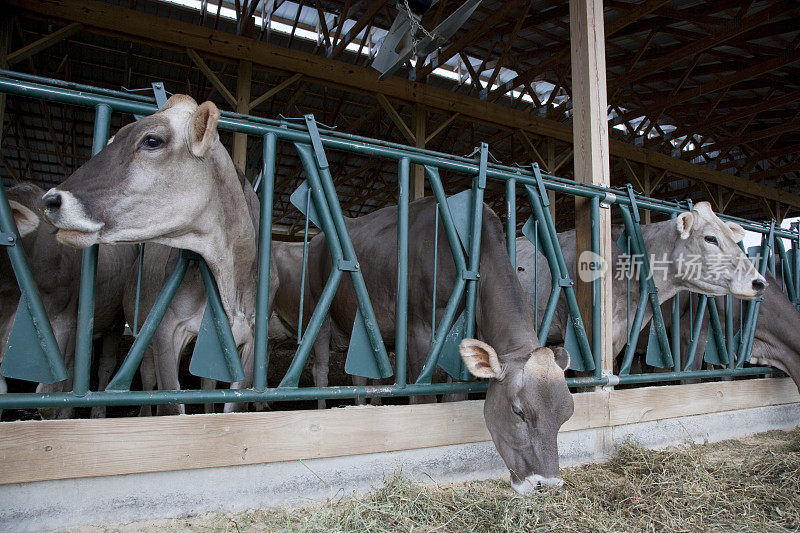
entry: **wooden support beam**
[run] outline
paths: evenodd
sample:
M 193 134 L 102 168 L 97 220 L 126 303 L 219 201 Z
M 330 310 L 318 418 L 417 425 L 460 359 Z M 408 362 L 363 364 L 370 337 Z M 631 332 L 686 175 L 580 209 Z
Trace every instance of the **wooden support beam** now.
M 72 36 L 83 28 L 83 24 L 77 23 L 72 23 L 27 45 L 7 55 L 7 65 L 12 66 Z
M 10 16 L 4 16 L 0 22 L 0 68 L 4 69 L 8 69 L 7 53 L 11 45 L 13 18 Z M 4 146 L 3 139 L 3 134 L 5 130 L 4 126 L 6 103 L 6 93 L 0 93 L 0 146 Z M 17 182 L 19 180 L 16 173 L 7 162 L 3 159 L 4 164 Z
M 427 144 L 432 140 L 448 126 L 457 118 L 460 116 L 460 113 L 454 113 L 433 130 L 432 132 L 425 137 L 425 143 Z
M 248 108 L 248 113 L 270 99 L 281 91 L 292 85 L 304 76 L 301 74 L 294 74 L 282 82 L 267 91 L 249 103 Z
M 528 133 L 553 138 L 571 144 L 574 130 L 567 124 L 428 85 L 411 82 L 395 76 L 380 82 L 375 71 L 287 48 L 234 35 L 193 24 L 177 21 L 95 0 L 85 0 L 79 4 L 65 0 L 6 0 L 7 4 L 22 12 L 84 24 L 88 28 L 119 37 L 127 37 L 153 45 L 182 50 L 189 48 L 233 60 L 245 59 L 267 68 L 303 74 L 305 79 L 321 85 L 334 86 L 361 94 L 379 93 L 403 102 L 425 104 L 428 109 L 448 113 L 459 113 L 466 119 L 506 128 L 522 129 Z M 651 150 L 613 139 L 609 143 L 612 155 L 666 170 L 675 175 L 717 184 L 751 197 L 762 196 L 800 208 L 800 195 L 792 194 Z M 770 71 L 778 63 L 793 62 L 791 57 L 777 59 L 765 67 Z M 728 87 L 731 81 L 726 79 L 719 87 L 707 86 L 706 90 Z M 753 70 L 742 74 L 746 80 L 753 76 Z
M 416 142 L 415 145 L 418 148 L 426 148 L 426 121 L 427 113 L 424 105 L 416 103 L 412 110 L 412 117 L 414 129 L 414 134 Z M 411 189 L 411 199 L 414 200 L 424 197 L 425 193 L 425 174 L 423 165 L 415 164 L 412 178 Z
M 491 437 L 485 425 L 483 399 L 435 404 L 356 407 L 321 410 L 280 411 L 160 417 L 55 420 L 4 422 L 0 438 L 0 457 L 4 460 L 0 475 L 0 485 L 51 480 L 248 465 L 403 450 L 488 441 Z M 605 428 L 769 406 L 799 404 L 798 389 L 789 378 L 778 378 L 649 387 L 573 394 L 574 414 L 561 428 L 562 433 L 598 428 Z
M 570 28 L 574 141 L 574 175 L 576 181 L 595 185 L 610 186 L 610 159 L 607 112 L 604 23 L 602 0 L 570 0 Z M 612 315 L 612 269 L 608 268 L 601 280 L 599 309 L 602 317 L 600 334 L 601 358 L 602 369 L 613 372 Z M 581 272 L 581 252 L 591 250 L 591 229 L 593 225 L 590 213 L 590 203 L 586 198 L 575 197 L 576 255 L 576 272 Z M 581 313 L 587 332 L 591 339 L 593 308 L 593 283 L 582 281 L 579 276 L 574 280 Z M 611 250 L 611 221 L 610 210 L 601 208 L 599 212 L 600 254 L 606 265 L 613 265 Z
M 329 58 L 334 59 L 340 55 L 345 49 L 348 44 L 355 39 L 358 35 L 367 25 L 371 23 L 376 14 L 381 10 L 388 0 L 373 0 L 368 3 L 368 8 L 342 38 L 339 42 L 335 44 Z
M 394 107 L 383 94 L 375 93 L 375 97 L 387 113 L 394 124 L 395 124 L 402 135 L 410 145 L 416 145 L 416 137 Z
M 219 93 L 234 109 L 237 108 L 237 100 L 230 92 L 216 75 L 199 55 L 192 48 L 186 48 L 186 53 Z
M 237 82 L 237 100 L 235 109 L 237 113 L 247 114 L 250 109 L 250 99 L 252 75 L 252 63 L 242 59 L 239 63 Z M 247 136 L 245 133 L 234 133 L 232 156 L 233 161 L 236 166 L 244 172 L 246 172 L 247 166 Z

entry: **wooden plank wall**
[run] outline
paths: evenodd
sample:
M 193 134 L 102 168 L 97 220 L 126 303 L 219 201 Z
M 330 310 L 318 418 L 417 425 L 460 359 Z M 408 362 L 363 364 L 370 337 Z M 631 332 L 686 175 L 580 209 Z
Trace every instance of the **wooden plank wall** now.
M 392 451 L 485 441 L 490 439 L 483 420 L 483 400 L 407 406 L 354 407 L 325 410 L 222 414 L 143 418 L 9 422 L 0 424 L 0 484 L 72 478 L 251 464 Z M 575 413 L 561 431 L 571 431 L 740 409 L 800 402 L 796 386 L 788 378 L 749 380 L 583 393 L 575 394 Z

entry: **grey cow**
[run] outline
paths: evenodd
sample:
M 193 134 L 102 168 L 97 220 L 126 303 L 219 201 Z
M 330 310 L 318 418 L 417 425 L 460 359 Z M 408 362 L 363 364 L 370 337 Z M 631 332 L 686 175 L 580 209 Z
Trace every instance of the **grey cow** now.
M 779 284 L 768 271 L 766 277 L 768 285 L 762 295 L 763 299 L 760 305 L 750 363 L 773 366 L 788 374 L 800 388 L 800 314 L 784 293 L 779 288 Z M 686 354 L 691 341 L 690 330 L 689 298 L 687 294 L 681 294 L 680 316 L 681 353 Z M 702 366 L 703 356 L 708 340 L 708 313 L 707 311 L 700 329 L 694 368 L 698 369 Z M 732 308 L 733 322 L 737 330 L 742 318 L 740 305 L 734 300 Z M 667 327 L 671 326 L 671 304 L 662 306 Z M 647 336 L 643 334 L 637 347 L 637 354 L 645 354 Z M 717 297 L 716 302 L 717 308 L 722 312 L 725 304 L 723 298 Z M 696 308 L 697 299 L 693 298 L 693 307 Z
M 474 376 L 490 379 L 485 408 L 485 419 L 495 445 L 510 471 L 512 484 L 517 491 L 525 493 L 543 485 L 560 485 L 557 444 L 557 432 L 575 408 L 563 374 L 570 361 L 566 350 L 541 348 L 531 325 L 531 319 L 505 248 L 503 230 L 496 214 L 484 205 L 479 289 L 476 318 L 478 334 L 485 342 L 465 338 L 460 347 L 462 358 Z M 346 221 L 383 338 L 390 343 L 395 333 L 395 294 L 397 279 L 397 207 L 387 207 L 364 216 Z M 412 379 L 418 375 L 430 348 L 433 276 L 430 266 L 434 247 L 435 200 L 428 198 L 412 202 L 409 209 L 409 233 L 412 237 L 409 249 L 408 359 Z M 333 325 L 345 333 L 351 330 L 357 307 L 356 297 L 350 279 L 344 279 L 329 309 Z M 332 266 L 324 235 L 320 233 L 310 243 L 311 293 L 318 298 Z M 436 311 L 441 317 L 457 275 L 448 244 L 440 239 Z
M 675 219 L 642 226 L 642 233 L 649 256 L 659 261 L 666 259 L 666 264 L 653 269 L 653 278 L 658 291 L 659 302 L 663 303 L 683 289 L 714 295 L 732 294 L 740 299 L 752 299 L 762 294 L 767 282 L 755 269 L 737 244 L 744 236 L 744 228 L 732 222 L 724 222 L 715 215 L 706 201 L 695 205 L 692 211 L 682 213 Z M 517 238 L 518 275 L 532 312 L 535 306 L 534 285 L 538 293 L 538 324 L 541 320 L 551 285 L 551 274 L 545 257 L 538 251 L 538 260 L 534 262 L 535 247 L 525 238 Z M 614 270 L 620 263 L 621 251 L 615 243 L 624 230 L 620 225 L 612 229 L 612 254 L 613 264 L 608 275 L 613 275 L 613 348 L 615 355 L 623 348 L 627 340 L 626 321 L 626 278 Z M 548 344 L 563 342 L 568 314 L 563 298 L 557 308 L 556 315 L 548 337 Z M 575 231 L 558 233 L 558 239 L 572 278 L 575 279 Z M 634 274 L 630 284 L 631 309 L 635 308 L 639 300 L 639 278 Z M 648 305 L 642 324 L 647 324 L 653 314 Z M 539 272 L 534 282 L 534 264 Z M 687 266 L 693 258 L 692 268 Z
M 23 237 L 22 242 L 44 306 L 50 320 L 56 340 L 69 369 L 73 363 L 77 322 L 77 310 L 81 268 L 81 252 L 59 243 L 46 224 L 39 224 L 38 202 L 44 191 L 35 185 L 26 183 L 9 188 L 8 195 L 19 229 Z M 97 364 L 99 388 L 104 388 L 110 379 L 116 363 L 117 350 L 124 326 L 122 315 L 122 295 L 124 283 L 124 273 L 135 261 L 137 252 L 135 246 L 125 245 L 112 247 L 106 246 L 100 248 L 98 254 L 97 285 L 95 304 L 94 336 L 103 338 L 103 347 Z M 7 255 L 3 252 L 0 259 L 0 344 L 4 351 L 14 319 L 20 292 Z M 70 390 L 72 379 L 63 382 L 39 385 L 38 392 L 49 392 Z M 43 417 L 70 418 L 74 410 L 70 408 L 40 410 Z M 93 407 L 91 417 L 105 416 L 105 407 Z
M 148 246 L 144 279 L 148 284 L 141 312 L 146 314 L 177 253 L 164 247 L 192 250 L 203 257 L 214 277 L 245 369 L 245 381 L 232 384 L 232 388 L 246 387 L 251 384 L 257 268 L 258 201 L 252 187 L 236 169 L 217 132 L 218 110 L 211 101 L 199 105 L 188 95 L 173 95 L 157 113 L 121 128 L 111 143 L 69 177 L 66 181 L 43 196 L 45 215 L 58 229 L 57 238 L 77 248 L 99 243 L 147 242 L 162 246 Z M 190 268 L 151 345 L 158 385 L 161 390 L 179 389 L 178 364 L 180 353 L 189 341 L 197 336 L 206 300 L 196 265 Z M 160 406 L 159 413 L 183 413 L 183 405 Z M 277 276 L 271 267 L 271 297 L 278 286 Z M 243 407 L 235 404 L 226 404 L 226 411 Z

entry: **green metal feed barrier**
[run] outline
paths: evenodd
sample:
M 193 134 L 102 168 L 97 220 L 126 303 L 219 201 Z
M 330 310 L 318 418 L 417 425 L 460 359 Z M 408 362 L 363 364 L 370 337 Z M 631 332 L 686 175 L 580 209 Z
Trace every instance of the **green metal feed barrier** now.
M 721 369 L 692 371 L 699 335 L 693 336 L 688 353 L 681 359 L 677 301 L 673 306 L 672 330 L 666 332 L 640 227 L 639 209 L 675 216 L 688 206 L 642 197 L 629 188 L 622 190 L 585 185 L 542 173 L 535 163 L 529 170 L 491 163 L 486 143 L 478 147 L 476 158 L 455 156 L 322 129 L 310 114 L 296 123 L 222 112 L 218 128 L 262 138 L 263 165 L 259 193 L 261 202 L 253 385 L 250 389 L 130 391 L 131 383 L 153 336 L 192 261 L 199 262 L 208 303 L 190 367 L 192 374 L 228 382 L 241 380 L 244 374 L 213 277 L 200 257 L 184 250 L 147 317 L 139 328 L 138 305 L 134 325 L 136 340 L 105 391 L 89 390 L 97 249 L 96 245 L 83 252 L 73 391 L 60 393 L 17 393 L 0 395 L 0 408 L 19 408 L 180 403 L 266 402 L 383 396 L 387 397 L 486 391 L 487 383 L 470 380 L 457 353 L 459 339 L 474 335 L 484 190 L 489 182 L 501 182 L 505 188 L 507 251 L 516 266 L 517 202 L 520 197 L 529 200 L 531 216 L 521 231 L 545 257 L 551 272 L 552 289 L 544 305 L 543 319 L 534 326 L 541 341 L 546 341 L 560 297 L 564 296 L 569 316 L 565 342 L 573 360 L 572 368 L 589 374 L 567 379 L 569 386 L 602 386 L 619 383 L 671 382 L 686 379 L 770 374 L 771 367 L 743 367 L 752 349 L 759 302 L 749 303 L 745 318 L 736 330 L 730 311 L 724 315 L 724 328 L 714 299 L 702 295 L 694 327 L 696 333 L 707 309 L 710 317 L 710 334 L 706 359 Z M 640 283 L 643 293 L 635 312 L 619 376 L 607 376 L 601 367 L 600 312 L 593 312 L 591 345 L 548 207 L 547 190 L 590 199 L 592 252 L 600 253 L 599 210 L 616 208 L 624 221 L 626 245 L 631 254 L 641 256 Z M 306 239 L 309 221 L 324 231 L 334 266 L 308 323 L 301 327 L 298 349 L 278 386 L 268 387 L 268 305 L 273 203 L 278 142 L 293 145 L 303 165 L 307 180 L 291 198 L 306 218 Z M 390 363 L 336 192 L 326 153 L 334 150 L 396 161 L 398 172 L 398 237 L 395 366 Z M 435 316 L 431 349 L 418 379 L 410 384 L 407 375 L 408 237 L 409 176 L 411 164 L 423 165 L 445 234 L 435 238 L 446 238 L 459 275 L 438 325 Z M 3 376 L 50 384 L 66 379 L 68 374 L 19 239 L 4 188 L 0 187 L 0 238 L 9 255 L 22 295 L 0 371 Z M 348 373 L 373 378 L 395 377 L 392 385 L 378 386 L 298 387 L 300 376 L 342 277 L 349 275 L 359 303 L 345 367 Z M 155 98 L 130 94 L 0 70 L 0 92 L 96 109 L 93 154 L 105 147 L 112 113 L 128 113 L 138 117 L 153 114 L 164 100 L 163 86 L 154 83 Z M 723 216 L 764 235 L 759 270 L 765 272 L 773 248 L 777 249 L 782 282 L 792 303 L 798 304 L 800 264 L 798 232 Z M 629 374 L 645 309 L 649 305 L 654 314 L 647 363 L 670 371 L 641 374 Z M 474 177 L 472 188 L 448 199 L 440 177 L 441 170 Z M 453 383 L 431 383 L 437 365 L 455 378 Z M 593 309 L 598 309 L 603 296 L 598 279 L 593 286 Z M 780 238 L 791 239 L 791 250 L 786 251 Z M 730 296 L 725 309 L 733 309 Z

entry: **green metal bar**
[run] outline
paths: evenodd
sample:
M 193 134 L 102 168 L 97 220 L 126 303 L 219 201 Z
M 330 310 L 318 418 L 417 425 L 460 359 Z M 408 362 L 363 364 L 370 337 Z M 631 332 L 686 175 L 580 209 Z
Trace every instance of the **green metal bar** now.
M 733 365 L 735 349 L 734 344 L 734 335 L 735 337 L 733 319 L 733 299 L 732 295 L 725 295 L 725 328 L 726 344 L 728 349 L 727 354 L 727 368 L 729 368 Z
M 435 334 L 431 349 L 416 382 L 417 384 L 430 383 L 446 337 L 452 325 L 467 283 L 462 277 L 458 276 L 445 309 L 442 319 Z M 449 243 L 456 268 L 456 272 L 463 272 L 466 268 L 466 264 L 457 232 L 449 208 L 439 174 L 438 169 L 426 166 L 425 168 L 431 188 L 438 203 L 438 211 Z
M 749 302 L 743 331 L 741 337 L 741 344 L 740 356 L 736 363 L 738 368 L 743 367 L 744 363 L 749 361 L 753 346 L 758 317 L 758 312 L 762 298 L 757 298 Z M 762 276 L 765 274 L 773 248 L 775 222 L 773 219 L 770 224 L 770 230 L 766 236 L 762 239 L 758 270 Z
M 138 325 L 140 305 L 141 295 L 142 277 L 144 250 L 144 243 L 139 243 L 138 247 L 139 251 L 137 263 L 137 281 L 135 299 L 134 317 L 132 331 L 134 337 L 138 336 Z
M 481 142 L 480 151 L 480 161 L 479 174 L 475 177 L 472 192 L 473 201 L 472 212 L 472 224 L 470 236 L 469 269 L 474 273 L 479 272 L 483 207 L 483 201 L 486 178 L 486 169 L 488 161 L 488 144 Z M 477 300 L 478 279 L 468 279 L 467 286 L 465 316 L 465 337 L 472 339 L 475 335 L 475 323 Z
M 96 280 L 98 251 L 98 245 L 94 244 L 82 252 L 82 258 L 80 288 L 78 306 L 73 390 L 76 395 L 81 396 L 87 393 L 90 385 L 92 350 L 92 343 L 94 327 L 95 289 Z M 96 107 L 93 138 L 92 156 L 96 155 L 105 147 L 108 141 L 112 108 L 108 105 L 100 104 Z
M 602 278 L 598 277 L 593 281 L 592 290 L 592 353 L 594 357 L 595 368 L 594 369 L 594 377 L 599 379 L 602 375 L 602 299 L 603 297 L 601 284 Z M 590 201 L 590 212 L 591 230 L 590 243 L 591 251 L 597 256 L 601 256 L 600 243 L 600 202 L 599 198 L 592 198 Z M 606 274 L 612 276 L 611 271 Z
M 367 290 L 362 273 L 358 267 L 356 254 L 348 232 L 337 194 L 327 161 L 320 165 L 320 161 L 324 156 L 324 152 L 314 150 L 319 171 L 320 180 L 327 204 L 342 248 L 343 258 L 347 261 L 356 263 L 357 269 L 349 272 L 351 280 L 359 305 L 359 309 L 363 318 L 366 331 L 380 375 L 385 378 L 391 376 L 393 372 Z M 306 115 L 305 118 L 313 144 L 319 137 L 313 115 Z
M 690 371 L 696 356 L 698 344 L 702 333 L 702 325 L 709 297 L 706 295 L 699 295 L 698 306 L 696 315 L 694 319 L 693 333 L 686 360 L 684 371 Z M 707 342 L 711 340 L 707 338 Z
M 223 307 L 217 285 L 213 275 L 202 257 L 198 262 L 202 280 L 205 287 L 208 305 L 212 315 L 214 325 L 219 339 L 226 365 L 233 382 L 242 381 L 245 377 L 235 340 L 233 336 L 229 319 Z
M 569 271 L 561 251 L 554 224 L 548 212 L 546 214 L 540 197 L 532 186 L 526 186 L 527 193 L 538 219 L 542 220 L 544 229 L 549 237 L 554 257 L 560 271 L 557 279 L 553 278 L 553 283 L 560 285 L 566 301 L 570 319 L 574 328 L 577 341 L 586 370 L 594 370 L 595 365 L 575 294 L 573 283 L 569 276 Z M 534 170 L 538 172 L 538 166 L 534 164 Z
M 120 391 L 129 392 L 132 379 L 140 364 L 156 330 L 173 299 L 184 277 L 188 267 L 187 253 L 181 250 L 177 261 L 172 272 L 165 282 L 164 286 L 159 294 L 142 326 L 140 331 L 118 371 L 107 386 L 105 391 Z
M 544 210 L 538 195 L 531 187 L 525 187 L 531 204 L 538 240 L 541 244 L 542 252 L 546 259 L 551 273 L 551 290 L 537 334 L 540 344 L 545 345 L 555 313 L 561 291 L 560 281 L 562 277 L 559 265 L 555 255 L 555 248 L 543 222 Z M 534 294 L 538 295 L 538 287 L 534 287 Z M 536 316 L 533 321 L 536 322 Z
M 68 376 L 66 367 L 40 296 L 37 285 L 31 271 L 13 216 L 4 187 L 0 184 L 0 228 L 3 232 L 12 234 L 16 236 L 15 245 L 5 247 L 20 289 L 20 297 L 24 298 L 33 319 L 38 336 L 37 340 L 44 351 L 54 382 L 66 380 Z
M 400 160 L 398 172 L 397 247 L 398 258 L 397 277 L 397 292 L 395 310 L 395 385 L 400 388 L 407 387 L 407 353 L 408 333 L 407 329 L 408 311 L 409 226 L 410 168 L 410 162 L 406 157 Z
M 324 321 L 341 279 L 342 272 L 337 266 L 343 257 L 341 247 L 335 226 L 330 213 L 321 184 L 318 169 L 310 146 L 297 143 L 295 146 L 304 168 L 314 204 L 331 255 L 332 269 L 307 326 L 306 331 L 286 374 L 280 383 L 279 387 L 292 388 L 298 386 L 300 377 L 320 328 Z
M 775 239 L 775 244 L 781 263 L 781 270 L 783 278 L 785 282 L 786 290 L 788 298 L 794 303 L 797 299 L 796 286 L 789 260 L 782 239 Z
M 680 331 L 680 292 L 672 298 L 672 310 L 671 339 L 671 345 L 673 357 L 673 371 L 680 372 L 681 356 Z
M 715 297 L 710 297 L 710 303 L 708 307 L 709 311 L 710 332 L 716 345 L 718 353 L 727 357 L 728 352 L 722 328 Z M 730 363 L 730 358 L 725 363 L 726 366 Z
M 255 324 L 253 386 L 256 391 L 266 390 L 267 383 L 268 357 L 268 325 L 271 306 L 269 301 L 270 285 L 270 274 L 272 239 L 272 219 L 274 196 L 274 187 L 277 149 L 277 138 L 274 134 L 270 133 L 265 135 L 262 142 L 263 160 L 260 202 L 259 229 L 259 238 L 258 277 Z
M 506 181 L 506 233 L 507 249 L 511 263 L 516 271 L 517 266 L 516 253 L 516 179 L 510 179 Z
M 285 388 L 271 388 L 261 392 L 250 389 L 229 389 L 174 391 L 89 392 L 81 398 L 70 393 L 13 393 L 0 395 L 0 409 L 20 409 L 40 407 L 88 407 L 101 405 L 110 406 L 174 404 L 228 403 L 237 402 L 270 402 L 327 399 L 340 399 L 364 397 L 399 397 L 420 395 L 485 392 L 489 386 L 486 381 L 425 384 L 410 384 L 403 388 L 392 386 L 361 386 Z M 706 379 L 733 376 L 775 375 L 778 371 L 770 367 L 750 367 L 736 370 L 721 369 L 687 372 L 656 373 L 624 376 L 619 377 L 621 384 L 632 384 L 679 381 L 685 379 Z M 575 387 L 603 386 L 608 384 L 608 379 L 584 378 L 566 378 L 567 386 Z
M 303 247 L 301 265 L 301 279 L 299 297 L 297 343 L 300 344 L 302 340 L 302 334 L 304 311 L 304 302 L 305 288 L 307 273 L 308 248 L 309 223 L 312 204 L 311 201 L 311 188 L 308 188 L 306 195 L 306 208 L 303 239 Z
M 436 328 L 436 310 L 437 292 L 438 270 L 438 251 L 439 229 L 439 208 L 437 203 L 434 219 L 433 268 L 432 306 L 431 309 L 431 342 L 433 342 L 435 338 Z

